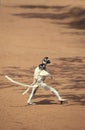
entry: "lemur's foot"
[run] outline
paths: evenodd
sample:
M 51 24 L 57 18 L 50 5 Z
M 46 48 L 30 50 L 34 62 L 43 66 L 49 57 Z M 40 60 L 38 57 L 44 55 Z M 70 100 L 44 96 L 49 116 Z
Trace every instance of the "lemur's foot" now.
M 32 105 L 36 105 L 36 103 L 32 102 L 27 102 L 27 104 Z
M 60 104 L 62 104 L 68 100 L 66 99 L 59 99 Z

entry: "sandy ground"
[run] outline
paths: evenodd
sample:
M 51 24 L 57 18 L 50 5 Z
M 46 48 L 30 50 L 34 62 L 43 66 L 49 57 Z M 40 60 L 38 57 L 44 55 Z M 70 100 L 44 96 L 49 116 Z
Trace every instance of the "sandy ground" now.
M 1 1 L 0 10 L 0 130 L 81 130 L 85 130 L 85 4 L 84 0 L 78 0 L 76 1 L 72 0 L 68 2 L 68 0 L 58 0 L 60 1 L 55 0 L 49 1 L 51 0 L 19 0 L 21 1 L 13 0 L 9 1 L 5 0 Z M 30 84 L 33 80 L 33 73 L 34 69 L 41 61 L 44 56 L 48 56 L 52 62 L 48 67 L 48 71 L 53 74 L 53 80 L 46 79 L 47 84 L 52 86 L 59 91 L 62 97 L 68 99 L 68 103 L 64 103 L 62 106 L 56 99 L 56 97 L 49 92 L 42 89 L 38 90 L 33 100 L 37 104 L 32 106 L 27 105 L 27 100 L 29 95 L 31 91 L 27 94 L 23 96 L 22 94 L 25 88 L 11 83 L 4 78 L 5 73 L 10 76 L 14 79 L 21 82 Z

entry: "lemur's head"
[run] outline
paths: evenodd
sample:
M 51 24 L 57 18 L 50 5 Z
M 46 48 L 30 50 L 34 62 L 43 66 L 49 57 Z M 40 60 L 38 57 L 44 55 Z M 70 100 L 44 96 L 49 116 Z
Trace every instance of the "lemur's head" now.
M 39 64 L 39 69 L 42 70 L 46 70 L 46 65 L 44 64 Z
M 46 64 L 44 65 L 49 64 L 51 63 L 51 62 L 49 58 L 48 57 L 44 57 L 42 61 L 42 64 Z

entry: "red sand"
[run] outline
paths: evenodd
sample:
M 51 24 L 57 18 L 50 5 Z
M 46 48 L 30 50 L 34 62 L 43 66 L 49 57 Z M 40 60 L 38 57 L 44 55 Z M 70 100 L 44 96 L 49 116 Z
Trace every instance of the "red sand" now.
M 76 1 L 72 0 L 68 2 L 68 0 L 59 0 L 59 2 L 52 0 L 53 1 L 47 0 L 35 0 L 37 1 L 31 0 L 21 0 L 17 2 L 17 0 L 13 1 L 8 0 L 8 1 L 5 0 L 0 7 L 0 68 L 0 126 L 0 130 L 84 130 L 85 128 L 85 95 L 85 34 L 85 4 L 84 0 L 78 0 Z M 28 97 L 30 93 L 29 93 L 22 97 L 22 93 L 25 89 L 11 83 L 4 78 L 4 75 L 7 74 L 11 76 L 12 78 L 21 82 L 30 84 L 33 79 L 33 75 L 34 67 L 38 65 L 44 56 L 48 56 L 51 59 L 52 63 L 48 66 L 48 70 L 54 77 L 52 81 L 48 79 L 45 81 L 49 84 L 59 90 L 60 93 L 63 97 L 68 99 L 68 103 L 60 105 L 55 96 L 53 96 L 50 92 L 40 89 L 37 92 L 33 100 L 37 105 L 31 106 L 26 104 Z

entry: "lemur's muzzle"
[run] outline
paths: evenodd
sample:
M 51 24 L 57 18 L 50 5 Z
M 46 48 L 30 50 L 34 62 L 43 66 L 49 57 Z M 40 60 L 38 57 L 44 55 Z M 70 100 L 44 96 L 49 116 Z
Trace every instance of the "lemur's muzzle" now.
M 51 61 L 49 60 L 47 60 L 47 64 L 51 63 Z
M 51 63 L 51 62 L 48 57 L 44 57 L 44 59 L 42 61 L 43 64 L 47 64 Z

